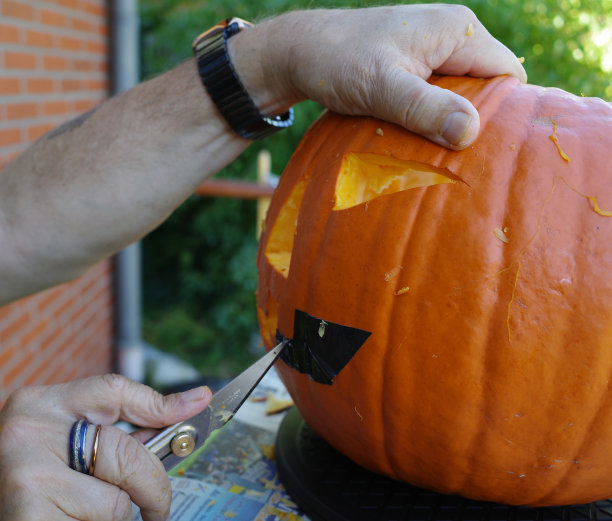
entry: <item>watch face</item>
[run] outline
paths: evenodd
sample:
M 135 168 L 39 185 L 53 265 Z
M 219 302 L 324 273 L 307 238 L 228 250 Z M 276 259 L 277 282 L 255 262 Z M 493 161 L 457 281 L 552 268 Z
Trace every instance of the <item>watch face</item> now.
M 225 20 L 227 25 L 235 24 L 233 23 L 238 24 L 238 31 L 242 31 L 244 29 L 248 27 L 252 27 L 254 25 L 242 19 L 237 17 L 232 17 L 234 18 L 229 19 Z
M 254 25 L 238 17 L 234 17 L 232 18 L 228 18 L 222 21 L 198 35 L 194 40 L 192 47 L 195 52 L 199 50 L 201 44 L 207 40 L 223 32 L 225 28 L 233 24 L 237 24 L 232 34 L 239 32 L 248 27 L 252 27 Z

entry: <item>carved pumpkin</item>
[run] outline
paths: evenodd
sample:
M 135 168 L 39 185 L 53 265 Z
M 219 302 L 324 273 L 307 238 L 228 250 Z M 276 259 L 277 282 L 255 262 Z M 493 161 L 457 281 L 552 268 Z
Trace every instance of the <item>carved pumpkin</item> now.
M 276 330 L 290 338 L 296 308 L 322 319 L 372 333 L 330 385 L 320 383 L 281 362 L 276 366 L 306 422 L 329 442 L 364 468 L 440 492 L 511 504 L 542 505 L 580 503 L 612 496 L 612 211 L 612 107 L 601 100 L 576 97 L 560 90 L 524 85 L 509 77 L 489 79 L 436 78 L 432 81 L 473 101 L 481 116 L 481 133 L 474 145 L 461 152 L 448 151 L 394 125 L 364 117 L 343 117 L 327 112 L 308 131 L 283 174 L 271 204 L 260 247 L 258 305 L 262 335 L 267 347 L 275 344 Z

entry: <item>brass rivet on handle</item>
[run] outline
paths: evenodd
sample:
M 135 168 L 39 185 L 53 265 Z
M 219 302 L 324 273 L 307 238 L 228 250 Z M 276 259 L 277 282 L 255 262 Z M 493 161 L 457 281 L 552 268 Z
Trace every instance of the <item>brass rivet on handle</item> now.
M 173 453 L 177 456 L 182 458 L 187 456 L 192 453 L 195 447 L 195 439 L 191 433 L 182 432 L 177 434 L 172 440 L 171 445 L 171 449 Z

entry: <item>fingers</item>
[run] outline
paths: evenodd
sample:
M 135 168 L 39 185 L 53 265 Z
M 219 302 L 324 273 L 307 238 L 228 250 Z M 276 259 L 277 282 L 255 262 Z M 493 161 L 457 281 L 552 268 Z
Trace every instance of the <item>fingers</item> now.
M 527 75 L 519 59 L 503 44 L 492 36 L 469 8 L 460 5 L 446 6 L 438 12 L 437 24 L 429 32 L 429 41 L 434 45 L 423 45 L 423 56 L 427 61 L 431 70 L 436 73 L 456 76 L 465 75 L 485 78 L 501 75 L 511 75 L 525 83 L 527 79 Z
M 290 13 L 282 18 L 285 39 L 298 39 L 305 34 L 307 38 L 294 45 L 275 47 L 281 56 L 274 64 L 287 63 L 288 81 L 275 81 L 279 85 L 290 84 L 288 91 L 317 101 L 332 110 L 343 114 L 372 116 L 403 125 L 408 129 L 451 149 L 463 149 L 474 141 L 480 126 L 479 116 L 471 103 L 457 95 L 427 84 L 425 80 L 433 73 L 487 77 L 508 73 L 526 82 L 526 74 L 520 62 L 508 48 L 490 35 L 471 10 L 463 6 L 415 4 L 329 12 L 311 11 Z M 283 58 L 284 48 L 290 51 L 290 58 Z M 277 66 L 266 77 L 275 77 Z M 304 30 L 311 23 L 312 31 Z
M 74 471 L 57 459 L 49 457 L 50 451 L 37 452 L 37 446 L 29 443 L 30 451 L 12 450 L 20 456 L 9 462 L 9 467 L 2 466 L 0 480 L 0 520 L 30 520 L 65 521 L 77 519 L 84 521 L 127 521 L 131 519 L 131 502 L 127 493 L 108 483 Z M 6 459 L 3 452 L 2 458 L 3 464 Z
M 127 492 L 104 481 L 66 469 L 58 468 L 54 475 L 54 479 L 50 480 L 46 492 L 53 501 L 59 511 L 63 513 L 67 519 L 77 519 L 85 521 L 129 521 L 132 517 L 132 503 Z
M 134 503 L 140 507 L 142 516 L 144 521 L 163 521 L 167 519 L 170 507 L 172 494 L 170 482 L 164 468 L 159 459 L 140 442 L 119 429 L 110 426 L 106 426 L 101 429 L 99 441 L 99 445 L 94 475 L 98 479 L 113 485 L 126 492 Z
M 122 520 L 131 518 L 131 501 L 139 505 L 144 521 L 160 521 L 166 519 L 170 508 L 171 492 L 170 483 L 160 460 L 135 438 L 114 427 L 102 426 L 99 436 L 94 477 L 72 470 L 68 465 L 71 428 L 76 418 L 86 418 L 92 422 L 84 436 L 84 453 L 90 464 L 96 423 L 106 424 L 121 418 L 143 425 L 162 427 L 187 418 L 203 410 L 209 403 L 211 396 L 209 388 L 200 387 L 187 392 L 164 397 L 145 386 L 113 375 L 91 378 L 57 386 L 26 388 L 13 394 L 0 413 L 0 519 L 46 519 L 53 520 L 80 519 L 85 521 Z M 32 448 L 24 452 L 23 447 Z
M 204 410 L 210 401 L 212 394 L 208 387 L 200 387 L 181 393 L 164 396 L 150 388 L 121 376 L 112 374 L 89 378 L 65 385 L 70 386 L 69 393 L 65 387 L 58 391 L 58 404 L 66 410 L 79 413 L 94 423 L 111 424 L 120 419 L 145 427 L 160 428 L 186 419 Z

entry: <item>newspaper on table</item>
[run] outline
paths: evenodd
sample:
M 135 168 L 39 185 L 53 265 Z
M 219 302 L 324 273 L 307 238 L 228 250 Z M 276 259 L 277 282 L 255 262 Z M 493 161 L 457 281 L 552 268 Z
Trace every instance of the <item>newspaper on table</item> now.
M 267 415 L 265 399 L 270 396 L 278 400 L 289 399 L 289 395 L 273 367 L 262 380 L 251 396 L 230 422 L 211 436 L 201 448 L 171 471 L 170 476 L 173 492 L 170 521 L 309 521 L 285 491 L 279 480 L 274 455 L 274 447 L 277 431 L 284 414 Z M 139 510 L 135 507 L 132 521 L 142 521 Z

